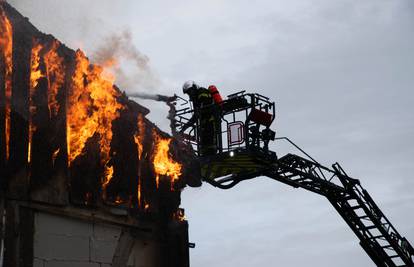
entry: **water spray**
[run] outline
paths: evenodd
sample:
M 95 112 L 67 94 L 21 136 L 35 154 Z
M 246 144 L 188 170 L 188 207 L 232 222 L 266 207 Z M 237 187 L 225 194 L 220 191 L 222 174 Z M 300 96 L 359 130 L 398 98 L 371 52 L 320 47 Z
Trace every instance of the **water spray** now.
M 176 127 L 175 119 L 176 111 L 176 107 L 175 107 L 177 99 L 183 99 L 175 94 L 173 95 L 175 96 L 168 96 L 157 94 L 137 93 L 130 93 L 132 94 L 128 94 L 128 97 L 134 98 L 138 98 L 148 100 L 152 100 L 166 103 L 169 108 L 169 112 L 167 117 L 170 121 L 170 126 L 172 133 L 174 136 L 177 134 Z
M 178 96 L 176 95 L 172 96 L 168 96 L 156 94 L 137 93 L 132 93 L 127 95 L 130 97 L 135 98 L 139 98 L 148 100 L 161 101 L 159 102 L 171 103 L 177 100 Z

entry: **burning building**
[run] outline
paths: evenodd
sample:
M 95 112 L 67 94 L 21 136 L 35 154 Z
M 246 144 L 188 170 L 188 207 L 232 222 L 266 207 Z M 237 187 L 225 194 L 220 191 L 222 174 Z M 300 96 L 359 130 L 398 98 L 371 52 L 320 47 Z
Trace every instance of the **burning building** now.
M 39 32 L 30 22 L 7 3 L 0 1 L 0 175 L 1 189 L 0 228 L 4 236 L 1 249 L 4 260 L 3 266 L 102 266 L 135 266 L 139 267 L 162 266 L 189 266 L 188 253 L 188 225 L 183 210 L 179 208 L 181 190 L 185 187 L 187 177 L 194 174 L 188 162 L 193 162 L 192 158 L 181 151 L 179 142 L 161 131 L 145 117 L 150 112 L 146 108 L 132 101 L 114 85 L 114 77 L 104 67 L 92 64 L 82 51 L 73 51 L 51 36 Z

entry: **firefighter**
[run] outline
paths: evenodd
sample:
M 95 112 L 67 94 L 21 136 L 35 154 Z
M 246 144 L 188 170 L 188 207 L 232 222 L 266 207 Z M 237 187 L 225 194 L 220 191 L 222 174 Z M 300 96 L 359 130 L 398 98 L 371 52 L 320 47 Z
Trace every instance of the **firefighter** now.
M 199 129 L 197 129 L 197 133 L 199 137 L 199 152 L 201 156 L 207 156 L 216 154 L 217 150 L 217 121 L 219 118 L 217 111 L 215 107 L 213 98 L 209 90 L 205 88 L 199 86 L 193 81 L 187 81 L 183 86 L 183 93 L 188 95 L 192 104 L 193 102 L 194 113 L 191 119 L 182 127 L 181 132 L 182 133 L 188 128 L 198 122 Z

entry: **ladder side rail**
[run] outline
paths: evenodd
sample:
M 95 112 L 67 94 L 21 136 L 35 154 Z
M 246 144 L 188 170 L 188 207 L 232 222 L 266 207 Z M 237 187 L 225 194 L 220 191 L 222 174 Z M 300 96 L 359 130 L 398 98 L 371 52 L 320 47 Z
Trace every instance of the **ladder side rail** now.
M 360 184 L 358 180 L 348 177 L 339 164 L 335 163 L 333 166 L 344 186 L 355 199 L 367 215 L 376 228 L 390 245 L 388 249 L 393 250 L 404 263 L 408 266 L 414 266 L 413 255 L 409 248 L 412 245 L 407 240 L 403 238 L 377 205 L 369 194 Z
M 370 213 L 362 206 L 358 206 L 362 202 L 358 201 L 357 207 L 351 206 L 348 200 L 343 202 L 342 208 L 347 218 L 354 220 L 356 225 L 358 225 L 358 231 L 365 233 L 361 236 L 359 236 L 361 241 L 361 245 L 368 245 L 370 248 L 370 250 L 375 250 L 375 254 L 380 256 L 381 259 L 386 262 L 390 266 L 400 266 L 401 263 L 406 263 L 401 255 L 387 240 L 386 236 L 381 230 L 381 226 L 370 219 L 366 221 L 371 223 L 370 225 L 366 225 L 361 217 L 366 217 L 370 218 Z M 356 213 L 357 210 L 361 211 L 362 209 L 366 215 L 362 216 Z M 353 229 L 356 234 L 358 236 L 357 232 Z M 358 199 L 353 198 L 354 201 Z
M 369 250 L 369 256 L 378 260 L 378 257 L 386 262 L 388 266 L 397 266 L 392 259 L 398 258 L 408 266 L 412 266 L 412 257 L 410 254 L 410 249 L 403 249 L 402 244 L 407 244 L 406 247 L 410 248 L 411 244 L 405 242 L 381 211 L 366 191 L 359 184 L 359 180 L 348 177 L 344 172 L 333 171 L 319 164 L 291 154 L 279 160 L 278 174 L 270 178 L 292 185 L 296 187 L 300 187 L 325 196 L 332 200 L 332 195 L 336 195 L 336 197 L 343 200 L 343 211 L 341 211 L 341 206 L 335 205 L 334 206 L 342 216 L 347 218 L 347 223 L 356 226 L 351 228 L 361 240 L 361 244 L 365 250 Z M 367 228 L 362 219 L 359 217 L 346 200 L 352 199 L 356 200 L 367 216 L 373 224 L 372 228 Z M 314 169 L 323 170 L 330 172 L 334 172 L 339 180 L 343 183 L 344 189 L 320 176 Z M 395 251 L 396 255 L 389 255 L 379 241 L 383 236 L 391 246 L 386 249 Z M 377 237 L 368 230 L 376 228 L 382 235 Z M 396 233 L 393 240 L 388 231 L 394 232 L 394 229 Z M 378 219 L 378 214 L 381 214 L 380 219 L 383 218 L 384 222 Z M 399 237 L 398 242 L 393 241 L 395 237 Z M 351 217 L 355 222 L 350 223 Z M 343 193 L 343 190 L 347 191 L 347 195 Z M 285 180 L 288 179 L 289 183 Z
M 379 266 L 390 267 L 394 267 L 396 266 L 386 253 L 380 249 L 380 245 L 374 237 L 373 234 L 366 230 L 365 226 L 361 220 L 358 220 L 358 216 L 355 211 L 354 212 L 346 201 L 345 201 L 349 195 L 345 194 L 343 190 L 338 190 L 337 186 L 334 184 L 328 187 L 322 185 L 321 181 L 327 182 L 320 178 L 309 180 L 305 182 L 296 182 L 296 180 L 291 177 L 305 177 L 309 174 L 297 171 L 293 171 L 293 175 L 289 175 L 289 179 L 284 179 L 284 174 L 286 173 L 280 172 L 274 176 L 272 174 L 266 173 L 267 176 L 284 183 L 295 187 L 299 187 L 324 196 L 328 198 L 338 212 L 343 218 L 360 240 L 360 243 L 374 262 L 379 263 L 380 261 L 383 265 L 377 264 Z M 331 199 L 337 199 L 342 200 L 342 205 L 340 205 L 341 201 L 336 201 Z
M 385 238 L 387 242 L 391 245 L 393 250 L 397 253 L 403 262 L 408 266 L 414 266 L 413 255 L 407 248 L 411 246 L 407 240 L 403 238 L 389 220 L 383 213 L 379 208 L 371 197 L 368 192 L 359 185 L 355 185 L 354 189 L 358 202 L 370 218 L 372 223 L 376 225 L 378 230 Z
M 383 265 L 376 265 L 380 266 L 393 267 L 397 266 L 392 260 L 386 252 L 381 249 L 381 245 L 371 232 L 367 230 L 365 225 L 358 215 L 346 201 L 350 196 L 344 192 L 343 188 L 339 188 L 334 184 L 327 186 L 328 182 L 319 177 L 317 178 L 301 180 L 303 178 L 310 178 L 308 173 L 304 173 L 294 169 L 286 170 L 285 168 L 284 172 L 280 172 L 274 176 L 268 173 L 266 175 L 274 179 L 294 187 L 300 187 L 309 191 L 319 194 L 328 198 L 328 199 L 350 227 L 360 240 L 360 243 L 374 262 L 383 262 Z M 289 172 L 288 179 L 285 179 L 285 174 Z M 337 199 L 336 201 L 331 199 Z
M 287 171 L 291 171 L 296 174 L 302 174 L 306 177 L 312 181 L 322 184 L 327 187 L 335 189 L 341 191 L 345 191 L 340 181 L 335 172 L 324 166 L 323 166 L 316 162 L 314 162 L 293 154 L 288 154 L 278 160 L 278 168 L 283 172 Z
M 381 211 L 372 199 L 366 190 L 363 189 L 358 180 L 348 176 L 338 168 L 333 167 L 334 171 L 317 163 L 316 163 L 292 154 L 288 154 L 273 163 L 270 167 L 261 169 L 257 172 L 242 176 L 232 175 L 234 176 L 224 180 L 231 183 L 224 184 L 218 183 L 214 185 L 224 189 L 228 189 L 243 180 L 250 179 L 260 176 L 266 176 L 296 188 L 302 188 L 326 197 L 360 240 L 360 244 L 376 265 L 382 267 L 413 267 L 412 256 L 412 247 L 406 239 L 400 236 L 390 222 Z M 319 174 L 319 170 L 323 171 L 332 177 L 328 179 Z M 331 182 L 334 178 L 340 181 L 341 185 Z
M 368 255 L 378 267 L 395 267 L 396 265 L 389 258 L 387 254 L 380 249 L 377 249 L 381 246 L 370 237 L 370 231 L 364 231 L 364 226 L 362 222 L 357 219 L 358 217 L 355 212 L 350 210 L 343 206 L 344 203 L 341 203 L 341 200 L 335 199 L 337 198 L 328 197 L 329 201 L 338 213 L 343 219 L 355 234 L 360 241 L 360 245 L 365 251 Z M 353 216 L 349 213 L 354 212 Z
M 316 173 L 309 172 L 306 170 L 300 170 L 293 168 L 289 166 L 279 166 L 278 176 L 282 176 L 287 173 L 292 174 L 289 180 L 297 185 L 297 187 L 301 187 L 313 191 L 317 193 L 325 196 L 329 192 L 335 191 L 336 192 L 345 192 L 345 190 L 339 186 L 331 182 L 325 180 L 319 176 L 315 175 Z
M 302 188 L 320 195 L 325 196 L 325 190 L 322 190 L 323 186 L 314 182 L 313 183 L 309 182 L 305 182 L 301 180 L 300 181 L 296 181 L 290 178 L 292 177 L 290 174 L 288 177 L 285 177 L 283 173 L 271 172 L 266 172 L 264 175 L 270 178 L 291 186 L 295 188 Z M 297 175 L 292 175 L 294 176 L 293 177 L 297 177 Z M 299 176 L 302 177 L 304 176 Z
M 307 169 L 297 161 L 298 156 L 292 155 L 289 160 L 295 168 L 288 166 L 284 166 L 279 164 L 277 172 L 266 172 L 265 175 L 273 179 L 292 186 L 296 188 L 299 187 L 324 196 L 328 198 L 328 199 L 334 207 L 343 218 L 360 240 L 361 245 L 367 253 L 378 266 L 391 267 L 396 267 L 396 266 L 387 253 L 380 249 L 381 246 L 374 237 L 372 233 L 367 230 L 364 224 L 346 200 L 350 197 L 344 189 L 331 182 L 327 181 L 314 172 L 306 172 L 312 169 L 305 170 Z M 328 169 L 326 167 L 320 166 L 324 169 Z

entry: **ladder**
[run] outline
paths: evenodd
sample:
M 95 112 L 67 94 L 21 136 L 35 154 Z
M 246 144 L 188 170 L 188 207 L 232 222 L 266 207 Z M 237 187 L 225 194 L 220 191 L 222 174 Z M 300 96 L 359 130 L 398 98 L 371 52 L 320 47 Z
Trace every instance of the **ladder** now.
M 211 184 L 217 187 L 225 189 L 232 187 L 242 180 L 250 179 L 260 176 L 265 176 L 296 188 L 302 188 L 326 197 L 333 206 L 360 240 L 360 245 L 366 252 L 376 265 L 380 267 L 414 267 L 414 249 L 406 238 L 402 237 L 376 204 L 369 194 L 360 184 L 359 180 L 349 177 L 338 163 L 333 164 L 331 169 L 324 166 L 315 161 L 304 158 L 294 154 L 288 154 L 275 160 L 273 164 L 253 173 L 233 176 L 217 180 L 206 180 Z

